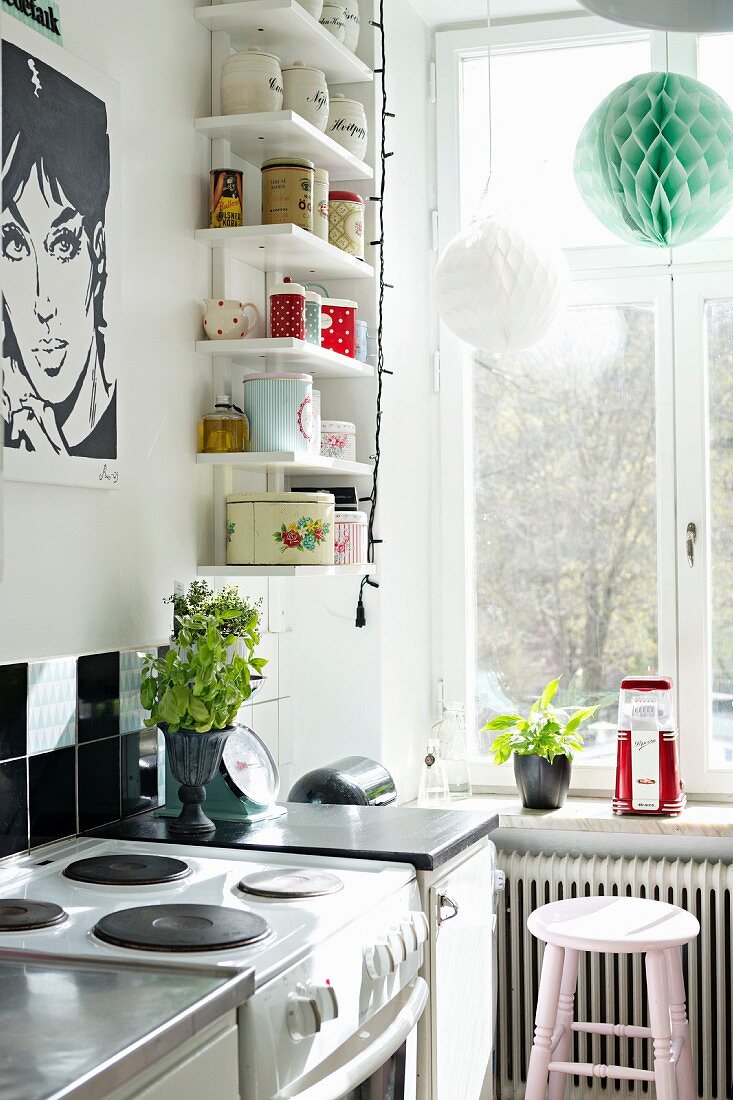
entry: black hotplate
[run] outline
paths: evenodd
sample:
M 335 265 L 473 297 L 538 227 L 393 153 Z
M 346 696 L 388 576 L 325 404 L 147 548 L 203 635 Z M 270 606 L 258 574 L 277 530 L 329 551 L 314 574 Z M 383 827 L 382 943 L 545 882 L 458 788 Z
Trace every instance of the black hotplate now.
M 73 880 L 89 884 L 114 885 L 129 886 L 158 884 L 172 882 L 185 878 L 192 872 L 189 867 L 183 860 L 136 852 L 127 854 L 112 853 L 78 860 L 69 864 L 63 871 L 64 876 Z
M 57 904 L 20 898 L 0 898 L 0 932 L 23 931 L 48 927 L 62 923 L 68 919 L 66 911 Z
M 128 948 L 152 951 L 193 952 L 218 950 L 243 947 L 260 941 L 270 934 L 270 926 L 263 918 L 251 912 L 213 905 L 179 903 L 130 908 L 107 914 L 94 927 L 95 935 L 106 942 Z

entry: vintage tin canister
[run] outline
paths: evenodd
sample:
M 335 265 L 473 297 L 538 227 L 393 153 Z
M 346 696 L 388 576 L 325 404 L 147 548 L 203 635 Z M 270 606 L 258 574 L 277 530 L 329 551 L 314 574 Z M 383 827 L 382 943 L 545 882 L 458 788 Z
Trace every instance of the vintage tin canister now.
M 356 461 L 356 429 L 354 424 L 350 422 L 323 420 L 321 424 L 321 456 L 348 461 Z
M 329 241 L 329 173 L 324 169 L 316 168 L 314 175 L 314 196 L 313 200 L 314 222 L 313 232 L 316 236 L 325 241 Z
M 262 166 L 262 223 L 266 225 L 273 224 L 293 224 L 309 231 L 313 230 L 313 212 L 314 166 L 312 162 L 295 158 L 276 158 L 264 162 Z
M 360 259 L 364 259 L 364 212 L 365 206 L 363 198 L 354 192 L 342 191 L 331 191 L 329 195 L 329 242 L 336 247 Z
M 227 565 L 292 565 L 315 566 L 332 565 L 334 561 L 334 497 L 327 493 L 260 493 L 233 493 L 227 497 L 226 515 L 227 533 Z
M 243 382 L 244 397 L 242 406 L 250 425 L 250 450 L 256 452 L 286 452 L 309 453 L 312 435 L 312 376 L 305 374 L 258 374 L 245 375 Z
M 222 228 L 241 227 L 244 223 L 243 183 L 243 173 L 235 169 L 218 169 L 210 171 L 210 228 Z
M 366 513 L 355 511 L 336 511 L 335 516 L 334 545 L 335 554 L 334 559 L 335 564 L 339 565 L 362 564 L 367 562 L 368 520 Z
M 353 300 L 324 298 L 322 304 L 322 320 L 321 343 L 322 347 L 342 354 L 353 359 L 356 355 L 356 321 L 357 303 Z

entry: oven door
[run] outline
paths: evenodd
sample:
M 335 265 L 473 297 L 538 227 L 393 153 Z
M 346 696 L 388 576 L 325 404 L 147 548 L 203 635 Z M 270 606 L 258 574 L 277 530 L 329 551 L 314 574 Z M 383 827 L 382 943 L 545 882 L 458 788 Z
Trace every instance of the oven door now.
M 428 987 L 424 980 L 418 977 L 372 1019 L 336 1053 L 320 1066 L 277 1094 L 274 1100 L 416 1100 L 416 1027 L 428 1001 Z

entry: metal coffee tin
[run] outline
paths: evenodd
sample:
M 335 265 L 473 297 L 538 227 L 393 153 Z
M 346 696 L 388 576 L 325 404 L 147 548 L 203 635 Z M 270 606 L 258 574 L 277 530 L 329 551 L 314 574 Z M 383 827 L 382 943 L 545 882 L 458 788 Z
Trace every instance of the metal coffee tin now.
M 295 158 L 276 158 L 264 162 L 262 166 L 262 224 L 294 224 L 309 231 L 313 231 L 313 214 L 314 166 L 312 162 Z
M 240 227 L 244 224 L 243 181 L 243 173 L 235 169 L 217 169 L 210 172 L 210 227 L 215 228 L 223 228 Z

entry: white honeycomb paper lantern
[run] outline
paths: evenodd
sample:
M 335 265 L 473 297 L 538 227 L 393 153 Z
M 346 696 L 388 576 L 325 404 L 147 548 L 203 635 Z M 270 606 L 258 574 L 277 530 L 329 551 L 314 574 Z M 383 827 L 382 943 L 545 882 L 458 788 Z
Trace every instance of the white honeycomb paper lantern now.
M 566 261 L 560 251 L 530 241 L 504 217 L 494 214 L 475 223 L 454 238 L 440 259 L 436 272 L 436 294 L 438 310 L 443 321 L 454 334 L 475 348 L 494 353 L 524 350 L 536 344 L 548 330 L 562 307 L 569 278 Z

